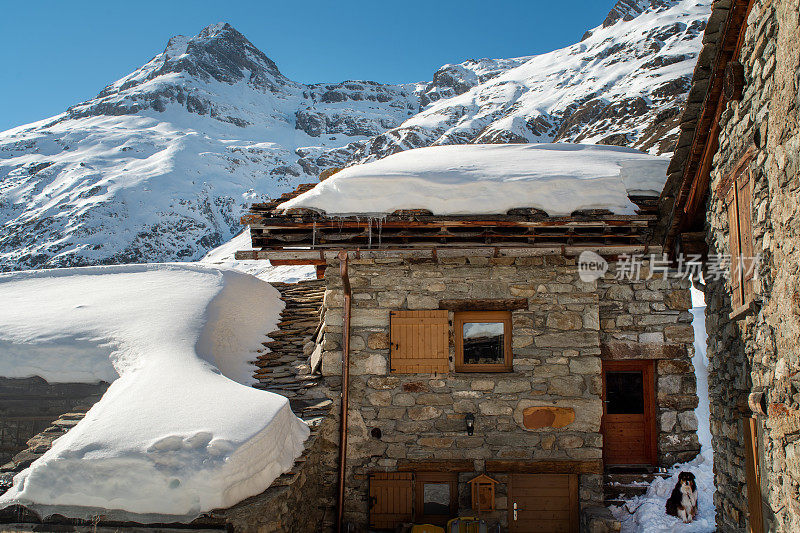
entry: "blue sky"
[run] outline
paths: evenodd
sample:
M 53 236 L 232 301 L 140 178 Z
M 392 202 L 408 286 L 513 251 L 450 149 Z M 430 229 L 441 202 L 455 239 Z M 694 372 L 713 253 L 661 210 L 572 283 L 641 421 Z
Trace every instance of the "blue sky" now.
M 162 51 L 168 39 L 175 34 L 194 35 L 210 23 L 228 21 L 270 57 L 287 77 L 300 82 L 333 82 L 348 79 L 365 79 L 392 83 L 429 80 L 440 65 L 481 57 L 503 58 L 543 53 L 578 41 L 586 30 L 600 24 L 616 0 L 442 0 L 391 2 L 377 0 L 237 1 L 233 0 L 159 1 L 38 1 L 0 0 L 0 131 L 60 113 L 70 105 L 91 98 L 106 85 L 131 72 Z

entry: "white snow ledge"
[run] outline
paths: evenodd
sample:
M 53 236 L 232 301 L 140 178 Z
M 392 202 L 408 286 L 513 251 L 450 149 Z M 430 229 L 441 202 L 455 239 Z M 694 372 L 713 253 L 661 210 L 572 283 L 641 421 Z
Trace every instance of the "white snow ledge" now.
M 628 195 L 658 196 L 665 185 L 669 158 L 652 156 L 631 148 L 607 146 L 557 143 L 550 144 L 450 145 L 407 150 L 376 161 L 346 168 L 307 192 L 280 205 L 279 209 L 305 208 L 336 216 L 359 215 L 385 215 L 402 209 L 426 209 L 438 215 L 503 214 L 514 208 L 538 208 L 553 216 L 566 216 L 577 210 L 606 209 L 615 214 L 635 214 L 637 208 Z
M 273 331 L 283 305 L 278 292 L 268 284 L 244 273 L 189 264 L 96 267 L 2 274 L 0 282 L 0 376 L 40 375 L 51 382 L 102 378 L 113 372 L 119 375 L 102 398 L 72 430 L 54 442 L 53 448 L 14 478 L 14 486 L 0 498 L 0 507 L 21 503 L 44 515 L 59 513 L 85 519 L 99 513 L 110 518 L 150 522 L 170 520 L 190 521 L 202 512 L 229 506 L 263 491 L 300 456 L 310 429 L 291 412 L 287 398 L 247 386 L 253 369 L 248 364 L 268 331 Z

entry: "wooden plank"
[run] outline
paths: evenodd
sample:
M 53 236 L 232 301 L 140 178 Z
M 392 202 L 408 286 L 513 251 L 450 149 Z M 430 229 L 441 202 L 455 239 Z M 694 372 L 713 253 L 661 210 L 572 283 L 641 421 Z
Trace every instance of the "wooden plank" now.
M 275 259 L 270 261 L 273 266 L 284 266 L 307 265 L 318 266 L 327 264 L 327 261 L 323 259 Z
M 553 473 L 574 474 L 598 474 L 603 473 L 603 465 L 602 460 L 560 461 L 542 461 L 530 462 L 511 460 L 487 459 L 485 463 L 485 468 L 487 472 L 501 473 L 508 472 L 539 474 Z
M 393 472 L 389 473 L 379 472 L 369 474 L 370 526 L 380 529 L 392 529 L 403 523 L 412 521 L 412 496 L 413 474 L 409 472 Z
M 754 418 L 744 418 L 742 421 L 743 427 L 745 455 L 746 490 L 747 494 L 748 518 L 747 523 L 749 533 L 763 533 L 762 499 L 761 492 L 761 485 L 759 465 L 758 443 L 757 438 L 758 433 L 755 425 L 759 422 Z
M 505 310 L 528 309 L 528 300 L 525 298 L 517 298 L 515 299 L 450 299 L 440 300 L 439 308 L 454 312 L 467 311 L 494 311 Z
M 741 256 L 740 265 L 742 269 L 741 281 L 742 285 L 742 303 L 747 305 L 753 298 L 754 257 L 753 240 L 752 215 L 752 187 L 751 170 L 748 166 L 741 169 L 737 179 L 738 218 L 739 217 Z
M 629 246 L 607 245 L 585 246 L 497 246 L 493 245 L 481 246 L 472 245 L 467 247 L 460 245 L 447 247 L 415 244 L 413 248 L 388 247 L 380 249 L 361 249 L 352 246 L 310 250 L 270 249 L 236 252 L 236 258 L 242 260 L 319 259 L 321 253 L 328 263 L 338 261 L 337 255 L 339 250 L 357 252 L 361 259 L 404 258 L 433 259 L 437 256 L 448 257 L 463 256 L 498 257 L 542 257 L 550 255 L 577 256 L 586 251 L 593 251 L 611 260 L 623 254 L 652 253 L 659 255 L 663 247 L 639 245 Z
M 738 212 L 738 192 L 737 187 L 732 187 L 728 195 L 727 204 L 728 219 L 729 225 L 728 229 L 731 260 L 730 271 L 731 297 L 733 309 L 741 307 L 743 303 L 743 299 L 741 287 L 742 271 L 739 259 L 741 252 L 740 244 L 741 240 Z

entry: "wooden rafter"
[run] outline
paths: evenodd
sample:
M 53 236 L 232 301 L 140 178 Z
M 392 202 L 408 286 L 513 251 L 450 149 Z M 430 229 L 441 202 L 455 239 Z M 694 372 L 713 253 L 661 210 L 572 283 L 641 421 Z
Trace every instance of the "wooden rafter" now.
M 720 116 L 727 104 L 724 92 L 725 74 L 728 63 L 738 58 L 746 28 L 746 21 L 754 0 L 733 0 L 712 67 L 711 79 L 703 82 L 708 84 L 700 115 L 697 121 L 691 147 L 683 168 L 683 172 L 664 246 L 669 253 L 673 253 L 680 233 L 697 229 L 703 219 L 704 212 L 703 208 L 708 191 L 713 158 L 718 149 L 719 127 Z

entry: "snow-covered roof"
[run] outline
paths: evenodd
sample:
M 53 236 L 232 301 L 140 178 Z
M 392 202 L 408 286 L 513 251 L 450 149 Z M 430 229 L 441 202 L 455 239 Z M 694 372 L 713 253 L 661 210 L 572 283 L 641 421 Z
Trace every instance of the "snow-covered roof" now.
M 332 215 L 386 215 L 398 210 L 423 209 L 438 215 L 503 214 L 513 208 L 538 208 L 553 216 L 565 216 L 579 210 L 606 209 L 615 214 L 636 214 L 637 206 L 629 199 L 629 195 L 658 196 L 666 180 L 668 158 L 652 156 L 630 148 L 607 146 L 556 143 L 551 144 L 449 145 L 403 151 L 373 162 L 349 167 L 335 174 L 312 189 L 278 206 L 278 210 L 306 208 Z
M 58 513 L 86 519 L 101 507 L 109 517 L 151 522 L 147 517 L 169 515 L 182 520 L 216 508 L 224 508 L 266 489 L 300 454 L 310 429 L 292 413 L 287 398 L 251 387 L 254 352 L 277 323 L 283 306 L 278 291 L 268 284 L 241 272 L 189 264 L 176 265 L 136 265 L 21 272 L 0 275 L 0 299 L 6 304 L 0 311 L 0 375 L 11 377 L 41 376 L 51 382 L 113 380 L 109 389 L 82 420 L 27 469 L 15 476 L 12 488 L 0 498 L 0 508 L 19 503 L 44 514 Z

